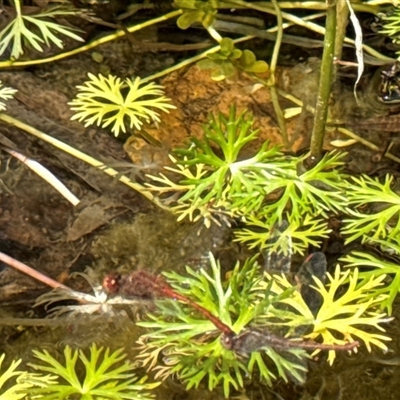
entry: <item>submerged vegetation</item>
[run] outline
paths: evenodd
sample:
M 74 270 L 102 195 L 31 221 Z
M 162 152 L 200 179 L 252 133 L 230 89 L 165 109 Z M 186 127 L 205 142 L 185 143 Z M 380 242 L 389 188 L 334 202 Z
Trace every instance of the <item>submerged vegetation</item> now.
M 373 291 L 381 286 L 382 278 L 372 279 L 359 284 L 357 271 L 352 275 L 346 292 L 338 296 L 338 290 L 349 277 L 350 271 L 342 274 L 338 267 L 333 276 L 329 276 L 330 285 L 326 289 L 322 282 L 315 278 L 316 291 L 322 295 L 322 305 L 315 317 L 300 293 L 284 276 L 262 275 L 260 266 L 255 259 L 247 260 L 244 265 L 236 264 L 228 281 L 222 281 L 219 263 L 210 256 L 211 271 L 203 270 L 199 273 L 188 268 L 185 277 L 175 273 L 165 273 L 169 281 L 179 293 L 189 296 L 238 333 L 256 327 L 258 333 L 269 335 L 276 330 L 284 337 L 300 337 L 316 340 L 324 345 L 338 345 L 359 340 L 370 350 L 372 344 L 386 351 L 387 347 L 384 341 L 391 340 L 387 335 L 366 330 L 368 325 L 382 331 L 380 324 L 386 321 L 386 313 L 379 312 L 377 307 L 385 295 L 374 296 Z M 304 383 L 308 355 L 302 347 L 303 343 L 274 343 L 274 339 L 269 337 L 270 342 L 249 354 L 236 354 L 224 346 L 218 333 L 209 321 L 199 314 L 193 314 L 188 306 L 172 301 L 159 303 L 157 314 L 148 315 L 150 322 L 139 322 L 140 326 L 148 328 L 150 332 L 142 336 L 140 357 L 147 369 L 157 371 L 157 376 L 164 379 L 174 373 L 186 383 L 188 388 L 198 386 L 204 378 L 210 390 L 221 384 L 225 394 L 228 398 L 232 387 L 237 390 L 243 386 L 246 376 L 254 373 L 269 384 L 278 377 Z M 327 361 L 332 364 L 337 350 L 330 350 Z M 161 351 L 168 356 L 162 364 L 157 360 Z M 297 333 L 311 326 L 312 331 L 306 335 Z
M 333 62 L 338 46 L 326 46 L 321 69 L 321 89 L 315 109 L 315 128 L 312 134 L 310 152 L 300 156 L 288 153 L 284 113 L 279 104 L 279 97 L 293 98 L 275 88 L 275 72 L 284 25 L 282 20 L 325 34 L 325 40 L 338 41 L 353 42 L 340 36 L 340 14 L 335 0 L 307 2 L 302 11 L 324 10 L 328 19 L 325 28 L 281 9 L 279 2 L 253 2 L 177 1 L 171 3 L 176 9 L 165 15 L 125 29 L 83 46 L 76 53 L 176 16 L 180 30 L 199 23 L 218 45 L 180 66 L 199 60 L 199 67 L 210 70 L 213 80 L 238 79 L 244 73 L 270 89 L 277 120 L 281 129 L 283 146 L 272 145 L 267 140 L 254 149 L 255 143 L 260 143 L 253 115 L 232 105 L 228 114 L 211 115 L 201 137 L 191 137 L 187 146 L 177 146 L 170 154 L 171 163 L 160 172 L 149 174 L 133 182 L 127 177 L 118 178 L 155 204 L 175 215 L 178 220 L 203 221 L 206 229 L 215 224 L 232 227 L 233 237 L 252 256 L 242 263 L 238 261 L 226 277 L 219 261 L 210 252 L 209 265 L 186 269 L 185 274 L 164 271 L 163 276 L 133 281 L 133 276 L 107 275 L 102 288 L 89 277 L 95 296 L 60 287 L 38 299 L 37 304 L 73 300 L 78 304 L 61 306 L 51 316 L 58 318 L 67 313 L 109 314 L 125 312 L 125 308 L 143 301 L 156 305 L 138 325 L 147 330 L 139 339 L 139 354 L 135 362 L 155 375 L 156 383 L 149 384 L 135 375 L 134 366 L 125 360 L 124 351 L 98 348 L 94 343 L 88 353 L 65 346 L 63 362 L 44 350 L 33 350 L 38 363 L 29 365 L 36 372 L 17 370 L 22 360 L 14 361 L 1 371 L 0 399 L 40 398 L 49 399 L 79 398 L 86 399 L 150 399 L 149 391 L 166 378 L 174 376 L 191 388 L 204 384 L 211 390 L 221 386 L 226 397 L 244 387 L 247 378 L 256 377 L 270 386 L 276 378 L 304 383 L 311 349 L 314 354 L 327 351 L 326 361 L 332 365 L 339 351 L 355 352 L 358 346 L 386 351 L 391 338 L 385 331 L 400 285 L 399 261 L 400 197 L 390 174 L 381 179 L 364 175 L 352 176 L 345 170 L 347 153 L 338 151 L 322 152 L 331 85 L 335 75 Z M 164 94 L 163 87 L 153 81 L 154 77 L 125 79 L 88 73 L 89 80 L 78 87 L 78 94 L 69 104 L 76 120 L 110 129 L 115 136 L 162 120 L 162 113 L 176 108 Z M 0 62 L 0 67 L 31 65 L 44 60 L 21 60 L 28 50 L 39 52 L 52 45 L 63 48 L 62 36 L 82 42 L 77 28 L 60 24 L 59 17 L 78 16 L 80 11 L 68 4 L 56 5 L 47 2 L 41 12 L 25 14 L 20 0 L 10 3 L 9 21 L 0 33 L 0 54 L 10 58 Z M 218 15 L 224 7 L 249 9 L 277 16 L 276 39 L 270 63 L 258 59 L 252 51 L 235 47 L 239 40 L 221 36 L 216 26 Z M 332 233 L 334 217 L 342 221 L 334 233 L 344 239 L 345 244 L 356 243 L 391 251 L 395 258 L 394 263 L 359 249 L 346 255 L 330 273 L 310 271 L 307 283 L 299 274 L 291 278 L 287 270 L 271 271 L 261 263 L 273 254 L 277 257 L 289 257 L 293 254 L 305 255 L 318 251 Z M 348 1 L 347 6 L 357 35 L 354 42 L 361 75 L 362 55 L 358 21 L 353 11 L 386 12 L 381 19 L 382 31 L 398 41 L 398 9 L 387 11 L 392 1 Z M 0 87 L 0 119 L 30 133 L 24 123 L 7 115 L 5 102 L 16 93 L 12 88 Z M 86 155 L 36 130 L 35 135 L 87 162 Z M 311 305 L 304 289 L 310 290 L 319 300 L 316 309 Z M 92 159 L 91 163 L 115 176 L 115 171 Z M 390 95 L 396 94 L 397 74 L 389 84 Z M 65 50 L 53 57 L 51 61 L 72 55 L 73 51 Z M 364 50 L 376 56 L 376 52 L 365 45 Z M 161 76 L 179 67 L 174 67 L 157 75 Z
M 22 360 L 14 361 L 7 370 L 0 370 L 3 385 L 0 385 L 0 399 L 13 400 L 28 398 L 43 399 L 67 399 L 71 398 L 78 399 L 138 399 L 149 400 L 155 397 L 149 391 L 159 384 L 145 383 L 146 377 L 141 379 L 137 378 L 133 371 L 135 367 L 124 360 L 126 356 L 121 349 L 114 351 L 108 349 L 98 348 L 93 344 L 90 349 L 89 357 L 83 351 L 73 350 L 67 345 L 64 350 L 64 361 L 60 362 L 47 351 L 33 351 L 35 357 L 41 363 L 31 365 L 29 369 L 24 371 L 16 369 Z M 14 383 L 6 390 L 2 391 L 5 381 L 14 378 Z M 81 373 L 79 362 L 85 367 Z M 0 358 L 0 367 L 4 357 L 4 353 Z

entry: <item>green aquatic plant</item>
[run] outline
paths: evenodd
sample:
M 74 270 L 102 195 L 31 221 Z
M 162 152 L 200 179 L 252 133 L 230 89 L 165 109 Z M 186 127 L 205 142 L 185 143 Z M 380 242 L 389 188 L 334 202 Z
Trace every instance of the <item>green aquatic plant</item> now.
M 282 300 L 281 303 L 287 304 L 301 316 L 312 320 L 313 328 L 311 333 L 304 335 L 305 339 L 320 340 L 325 344 L 343 344 L 349 341 L 360 340 L 366 347 L 370 353 L 372 344 L 385 351 L 389 350 L 384 342 L 392 340 L 387 335 L 373 332 L 367 328 L 369 326 L 381 332 L 385 331 L 381 325 L 389 321 L 386 314 L 380 311 L 380 306 L 387 296 L 383 294 L 379 294 L 375 292 L 382 288 L 385 275 L 383 274 L 376 278 L 372 276 L 366 279 L 361 277 L 357 269 L 352 271 L 348 270 L 343 273 L 338 265 L 333 275 L 328 274 L 328 282 L 326 286 L 314 276 L 314 289 L 321 295 L 322 301 L 320 308 L 315 316 L 311 312 L 307 304 L 298 291 L 291 296 Z M 336 356 L 335 351 L 329 351 L 328 362 L 332 364 Z M 287 279 L 275 278 L 280 282 L 284 289 L 288 284 Z M 289 324 L 293 327 L 297 326 L 294 318 Z M 271 314 L 276 316 L 277 310 L 272 310 Z M 338 332 L 342 339 L 337 337 Z M 263 282 L 264 287 L 268 284 Z
M 381 28 L 379 29 L 379 33 L 383 35 L 387 35 L 391 37 L 394 43 L 399 43 L 400 25 L 400 8 L 397 3 L 397 6 L 391 8 L 389 12 L 385 13 L 382 13 L 379 15 L 381 24 Z
M 216 81 L 220 81 L 227 78 L 234 76 L 238 71 L 242 71 L 250 73 L 264 73 L 268 71 L 268 64 L 262 60 L 257 60 L 253 52 L 247 49 L 243 50 L 236 48 L 232 39 L 228 38 L 223 38 L 220 42 L 220 50 L 217 52 L 208 54 L 206 59 L 200 61 L 196 64 L 203 69 L 211 69 L 211 78 Z
M 204 1 L 194 0 L 173 0 L 173 6 L 182 10 L 182 14 L 177 20 L 177 24 L 179 28 L 184 30 L 188 28 L 192 25 L 196 23 L 200 23 L 206 28 L 210 27 L 213 23 L 218 12 L 218 0 L 208 0 Z
M 25 48 L 29 46 L 38 51 L 43 53 L 43 45 L 49 46 L 53 44 L 62 50 L 64 46 L 63 40 L 59 38 L 59 34 L 81 42 L 85 41 L 76 33 L 80 30 L 69 26 L 60 24 L 51 20 L 56 18 L 69 16 L 78 14 L 76 10 L 66 9 L 60 6 L 51 7 L 37 14 L 23 14 L 20 0 L 14 0 L 15 16 L 7 26 L 3 28 L 0 34 L 0 56 L 4 54 L 9 47 L 11 47 L 10 58 L 15 60 L 24 54 Z
M 347 212 L 348 216 L 344 221 L 345 225 L 342 232 L 346 237 L 347 243 L 355 240 L 361 238 L 363 242 L 370 240 L 377 240 L 394 239 L 399 235 L 400 229 L 400 197 L 393 187 L 393 177 L 388 175 L 385 177 L 384 182 L 380 182 L 377 178 L 372 178 L 365 175 L 358 177 L 352 177 L 350 181 L 352 190 L 348 190 L 348 203 Z
M 232 106 L 229 116 L 220 115 L 213 117 L 208 125 L 204 127 L 204 138 L 192 138 L 192 144 L 187 149 L 178 149 L 172 158 L 173 166 L 165 168 L 168 173 L 162 173 L 157 176 L 148 176 L 153 180 L 146 185 L 161 197 L 171 195 L 165 199 L 180 220 L 186 218 L 196 221 L 202 218 L 207 226 L 213 222 L 240 220 L 240 228 L 235 230 L 235 240 L 260 251 L 273 251 L 287 256 L 291 252 L 306 254 L 310 246 L 319 247 L 324 239 L 330 235 L 329 217 L 340 215 L 344 222 L 341 231 L 348 243 L 361 239 L 369 243 L 373 240 L 376 246 L 378 240 L 394 240 L 399 234 L 399 210 L 400 198 L 389 175 L 383 182 L 366 176 L 349 177 L 342 170 L 345 154 L 337 152 L 326 153 L 318 164 L 308 169 L 304 168 L 305 157 L 288 156 L 281 153 L 277 147 L 271 147 L 265 142 L 254 155 L 248 158 L 243 156 L 246 145 L 257 139 L 258 132 L 252 128 L 252 116 L 245 113 L 237 114 Z M 371 278 L 375 271 L 376 277 L 389 273 L 394 279 L 371 290 L 369 296 L 377 299 L 390 311 L 395 296 L 400 290 L 399 274 L 393 264 L 388 268 L 388 262 L 370 261 L 367 255 L 357 254 L 358 260 L 352 260 L 349 265 L 359 266 L 359 279 Z M 287 226 L 275 236 L 276 227 L 286 220 Z M 362 264 L 370 270 L 365 272 Z M 287 246 L 289 238 L 292 246 Z
M 6 101 L 14 97 L 14 95 L 17 91 L 17 90 L 12 88 L 6 87 L 5 88 L 0 80 L 0 111 L 2 111 L 6 110 Z
M 159 385 L 155 383 L 145 383 L 147 377 L 139 379 L 133 372 L 135 367 L 124 359 L 127 357 L 123 353 L 123 349 L 112 351 L 108 348 L 98 347 L 93 343 L 88 357 L 83 350 L 73 350 L 67 345 L 64 350 L 64 363 L 60 362 L 47 351 L 33 350 L 34 356 L 42 363 L 30 365 L 41 373 L 48 373 L 53 379 L 51 383 L 31 389 L 29 393 L 39 398 L 44 398 L 50 400 L 74 398 L 87 399 L 141 399 L 146 400 L 154 397 L 149 391 Z M 83 366 L 84 374 L 78 373 Z M 32 379 L 32 383 L 37 382 Z
M 74 100 L 69 103 L 71 110 L 76 112 L 72 119 L 81 121 L 85 121 L 85 126 L 96 124 L 104 128 L 111 125 L 111 130 L 117 137 L 120 132 L 126 132 L 128 126 L 140 130 L 144 120 L 147 124 L 151 121 L 156 122 L 160 121 L 157 109 L 166 112 L 170 109 L 176 108 L 170 102 L 168 98 L 164 96 L 163 87 L 152 82 L 145 85 L 138 76 L 134 80 L 126 79 L 123 82 L 120 78 L 110 75 L 107 77 L 100 75 L 98 77 L 88 72 L 89 80 L 82 85 L 76 86 L 79 92 Z
M 5 359 L 5 354 L 0 355 L 0 400 L 17 400 L 25 398 L 28 390 L 33 386 L 23 379 L 27 377 L 27 372 L 18 370 L 18 368 L 22 361 L 21 359 L 17 360 L 13 360 L 6 370 L 3 369 L 3 363 Z
M 258 130 L 252 129 L 253 117 L 248 113 L 236 113 L 235 107 L 231 107 L 229 116 L 220 115 L 211 117 L 210 123 L 204 127 L 204 137 L 200 139 L 192 138 L 190 146 L 185 149 L 177 149 L 171 159 L 175 166 L 165 168 L 173 177 L 164 173 L 148 176 L 152 181 L 146 185 L 161 197 L 167 194 L 173 195 L 167 200 L 171 208 L 178 216 L 178 219 L 188 218 L 194 222 L 202 218 L 207 226 L 221 217 L 242 220 L 246 226 L 236 232 L 237 241 L 245 242 L 251 247 L 266 247 L 268 238 L 275 224 L 285 219 L 289 224 L 288 231 L 299 239 L 294 249 L 302 254 L 308 246 L 317 244 L 330 232 L 326 220 L 329 213 L 344 210 L 346 201 L 343 188 L 344 174 L 340 172 L 343 162 L 344 154 L 336 152 L 326 154 L 320 162 L 312 168 L 307 170 L 302 167 L 305 157 L 287 156 L 281 153 L 277 146 L 270 146 L 268 142 L 264 142 L 255 154 L 247 158 L 242 155 L 247 145 L 258 138 Z M 283 243 L 280 239 L 275 244 L 274 251 Z
M 369 244 L 381 249 L 381 255 L 374 254 L 367 251 L 353 251 L 341 259 L 347 267 L 360 268 L 359 278 L 365 281 L 375 278 L 385 280 L 385 284 L 375 288 L 369 295 L 374 298 L 381 297 L 380 307 L 387 310 L 390 316 L 392 312 L 393 303 L 400 291 L 400 270 L 398 261 L 400 253 L 400 244 L 398 236 L 389 239 L 381 240 L 368 240 Z M 391 256 L 389 260 L 384 255 L 386 253 Z
M 271 383 L 278 374 L 287 381 L 290 375 L 303 382 L 305 369 L 301 360 L 308 356 L 302 349 L 290 349 L 293 359 L 284 357 L 270 348 L 263 357 L 258 353 L 252 354 L 249 359 L 240 358 L 221 344 L 220 335 L 212 323 L 201 315 L 192 312 L 191 308 L 174 301 L 163 301 L 157 303 L 158 314 L 149 314 L 150 322 L 140 322 L 139 325 L 149 329 L 150 333 L 143 335 L 139 342 L 142 348 L 139 356 L 144 366 L 156 372 L 156 377 L 164 379 L 171 375 L 175 374 L 186 383 L 187 388 L 197 387 L 203 379 L 207 382 L 207 386 L 211 390 L 218 386 L 222 386 L 227 397 L 232 387 L 236 389 L 243 387 L 245 375 L 254 370 L 267 382 Z M 242 265 L 237 264 L 228 283 L 221 280 L 219 263 L 211 257 L 211 270 L 209 275 L 204 269 L 200 274 L 189 268 L 185 277 L 175 273 L 165 274 L 173 287 L 183 295 L 187 295 L 222 321 L 232 326 L 235 331 L 241 331 L 254 317 L 256 303 L 261 311 L 271 301 L 267 297 L 257 302 L 258 296 L 262 293 L 253 287 L 261 278 L 259 267 L 253 258 Z M 267 359 L 276 363 L 274 368 L 269 368 Z M 159 355 L 163 355 L 163 364 L 159 362 Z
M 369 350 L 371 344 L 387 349 L 382 340 L 390 340 L 384 335 L 380 335 L 363 329 L 368 325 L 382 330 L 379 324 L 385 321 L 384 314 L 374 312 L 379 300 L 367 301 L 362 298 L 372 286 L 381 284 L 381 280 L 373 280 L 359 288 L 352 284 L 344 295 L 336 293 L 338 288 L 348 276 L 338 270 L 330 279 L 330 284 L 327 289 L 316 279 L 317 289 L 322 295 L 324 303 L 316 316 L 311 312 L 295 286 L 283 276 L 262 275 L 255 258 L 248 260 L 241 266 L 238 262 L 227 281 L 222 280 L 219 262 L 210 256 L 211 270 L 194 271 L 188 267 L 185 276 L 174 273 L 166 273 L 170 285 L 181 295 L 188 297 L 232 329 L 237 335 L 249 329 L 268 330 L 281 330 L 288 340 L 294 336 L 319 340 L 326 345 L 339 345 L 357 339 L 366 344 Z M 225 396 L 229 396 L 231 388 L 240 389 L 244 384 L 244 377 L 253 374 L 270 385 L 275 378 L 293 379 L 301 383 L 305 378 L 307 354 L 299 342 L 294 341 L 285 349 L 281 343 L 275 348 L 273 341 L 245 355 L 230 350 L 221 342 L 221 334 L 209 319 L 186 304 L 175 301 L 157 300 L 157 313 L 146 315 L 151 320 L 138 323 L 150 331 L 139 339 L 141 350 L 139 358 L 144 366 L 156 373 L 156 377 L 164 379 L 174 374 L 189 387 L 197 387 L 204 379 L 210 391 L 219 385 L 223 387 Z M 299 328 L 312 326 L 312 332 L 302 336 L 296 333 Z M 332 363 L 335 357 L 335 350 L 331 348 L 328 360 Z M 356 274 L 351 283 L 359 281 Z
M 349 181 L 352 185 L 348 193 L 347 217 L 343 219 L 342 233 L 346 239 L 347 244 L 358 240 L 380 251 L 382 255 L 373 254 L 367 250 L 361 251 L 353 251 L 344 257 L 343 261 L 348 267 L 359 268 L 359 278 L 365 281 L 374 278 L 386 277 L 384 284 L 370 292 L 370 297 L 375 298 L 381 297 L 380 307 L 387 310 L 391 314 L 393 302 L 400 291 L 400 270 L 399 266 L 400 244 L 399 240 L 400 226 L 400 199 L 393 177 L 388 175 L 382 180 L 364 175 L 358 177 L 352 177 Z M 391 259 L 385 258 L 385 253 L 389 254 Z
M 246 220 L 246 226 L 240 229 L 235 230 L 235 241 L 248 244 L 249 249 L 259 249 L 263 251 L 269 251 L 289 256 L 292 252 L 304 255 L 310 246 L 318 247 L 324 239 L 328 238 L 331 230 L 328 227 L 326 220 L 315 218 L 306 213 L 303 220 L 292 218 L 284 221 L 289 221 L 287 227 L 279 232 L 279 235 L 275 235 L 276 224 L 269 219 L 268 215 L 250 215 Z M 285 214 L 285 218 L 291 216 Z M 290 246 L 286 245 L 290 242 Z

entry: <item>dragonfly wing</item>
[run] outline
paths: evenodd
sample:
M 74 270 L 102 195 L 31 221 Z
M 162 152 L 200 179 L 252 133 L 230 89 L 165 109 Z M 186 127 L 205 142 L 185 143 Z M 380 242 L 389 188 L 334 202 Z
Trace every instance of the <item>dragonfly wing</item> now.
M 304 383 L 307 371 L 307 364 L 308 354 L 301 348 L 293 348 L 288 340 L 271 334 L 267 332 L 263 332 L 252 329 L 247 329 L 237 335 L 233 334 L 225 334 L 222 338 L 222 345 L 243 357 L 249 358 L 252 352 L 260 352 L 267 355 L 274 366 L 277 370 L 279 376 L 285 379 L 289 378 L 296 383 Z
M 314 285 L 313 275 L 323 282 L 324 284 L 326 279 L 327 263 L 325 255 L 321 252 L 317 252 L 309 255 L 301 266 L 299 271 L 296 275 L 296 279 L 300 286 L 300 292 L 304 300 L 314 315 L 317 313 L 322 304 L 323 299 L 319 293 L 310 285 Z
M 285 219 L 280 223 L 276 223 L 271 230 L 270 238 L 266 241 L 266 249 L 264 252 L 264 271 L 272 273 L 282 273 L 286 274 L 290 273 L 291 266 L 292 246 L 292 241 L 290 236 L 284 234 L 289 225 Z

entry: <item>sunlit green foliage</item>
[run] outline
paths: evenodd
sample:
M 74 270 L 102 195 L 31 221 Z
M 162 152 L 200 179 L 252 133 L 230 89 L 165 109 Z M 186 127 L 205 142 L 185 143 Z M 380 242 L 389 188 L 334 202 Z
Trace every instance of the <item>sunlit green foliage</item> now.
M 339 153 L 329 153 L 313 168 L 299 172 L 305 157 L 284 156 L 276 146 L 272 147 L 265 141 L 256 154 L 247 159 L 242 156 L 242 150 L 251 142 L 257 139 L 258 131 L 252 128 L 253 120 L 251 115 L 246 113 L 237 114 L 233 106 L 228 117 L 220 114 L 211 118 L 210 123 L 204 127 L 204 137 L 200 139 L 192 138 L 192 144 L 186 149 L 177 149 L 172 160 L 175 166 L 164 168 L 168 171 L 174 172 L 178 178 L 172 179 L 165 174 L 150 177 L 154 183 L 148 183 L 148 187 L 162 195 L 166 193 L 181 194 L 177 201 L 171 203 L 171 208 L 179 215 L 179 219 L 188 218 L 195 221 L 203 218 L 207 226 L 222 215 L 232 218 L 239 218 L 247 225 L 236 233 L 237 240 L 248 243 L 250 247 L 266 248 L 268 237 L 275 224 L 285 219 L 290 223 L 286 233 L 294 236 L 294 250 L 303 253 L 311 245 L 317 245 L 329 232 L 326 218 L 330 212 L 337 212 L 345 209 L 346 200 L 343 189 L 344 175 L 340 173 L 343 155 Z M 283 237 L 274 244 L 274 250 L 279 250 Z
M 281 302 L 287 304 L 300 315 L 313 321 L 313 331 L 303 337 L 320 341 L 325 344 L 341 344 L 358 340 L 364 343 L 369 352 L 372 344 L 386 351 L 388 347 L 382 342 L 391 340 L 387 335 L 376 333 L 366 328 L 368 325 L 380 331 L 385 331 L 380 325 L 388 321 L 387 315 L 379 310 L 380 305 L 387 295 L 377 295 L 376 291 L 383 287 L 384 274 L 377 278 L 361 279 L 357 270 L 341 272 L 338 265 L 333 275 L 328 274 L 328 284 L 324 285 L 321 281 L 314 277 L 315 289 L 322 297 L 322 304 L 315 318 L 299 292 L 294 292 L 292 296 L 282 300 Z M 328 362 L 332 364 L 336 355 L 335 351 L 329 351 Z M 275 278 L 285 287 L 286 279 Z M 290 321 L 290 324 L 294 329 L 297 325 Z M 277 311 L 273 310 L 272 315 L 277 315 Z
M 347 212 L 350 216 L 344 220 L 345 224 L 343 231 L 347 238 L 347 243 L 359 238 L 365 241 L 369 239 L 377 239 L 396 238 L 400 232 L 400 195 L 392 189 L 392 183 L 393 177 L 387 175 L 383 183 L 365 175 L 358 178 L 353 176 L 350 182 L 352 188 L 348 192 L 348 207 Z
M 0 56 L 4 54 L 9 47 L 11 47 L 10 59 L 17 59 L 24 54 L 25 48 L 29 46 L 39 52 L 43 52 L 43 45 L 49 46 L 53 44 L 60 48 L 64 47 L 63 41 L 58 36 L 63 35 L 78 41 L 83 42 L 82 38 L 75 33 L 80 31 L 74 28 L 51 21 L 58 17 L 63 17 L 71 15 L 75 15 L 78 11 L 66 9 L 60 6 L 48 8 L 48 9 L 36 14 L 23 14 L 21 8 L 21 4 L 20 0 L 14 0 L 15 12 L 15 18 L 5 27 L 0 31 Z
M 98 348 L 94 343 L 90 349 L 90 353 L 87 357 L 82 350 L 73 350 L 67 345 L 64 351 L 64 363 L 58 361 L 47 351 L 34 351 L 35 357 L 42 363 L 31 365 L 35 370 L 50 374 L 54 378 L 51 383 L 38 388 L 31 389 L 30 393 L 41 396 L 48 400 L 67 399 L 71 397 L 85 399 L 141 399 L 146 400 L 154 397 L 147 392 L 158 385 L 145 383 L 146 377 L 141 379 L 137 378 L 133 371 L 135 367 L 124 360 L 126 356 L 121 348 L 113 352 L 109 349 Z M 84 372 L 83 376 L 77 371 L 83 366 Z
M 197 313 L 193 313 L 189 307 L 173 301 L 166 301 L 158 304 L 158 314 L 148 315 L 152 322 L 142 322 L 138 324 L 149 329 L 150 333 L 143 335 L 141 339 L 142 350 L 139 356 L 143 361 L 143 365 L 156 372 L 157 377 L 164 379 L 173 374 L 185 382 L 188 388 L 197 387 L 203 379 L 207 382 L 207 386 L 211 390 L 218 386 L 224 387 L 224 394 L 228 396 L 232 387 L 236 389 L 243 387 L 246 374 L 253 371 L 270 384 L 278 375 L 286 380 L 293 375 L 299 382 L 304 380 L 304 368 L 302 360 L 308 356 L 302 349 L 290 349 L 287 354 L 292 354 L 292 358 L 277 353 L 272 349 L 267 349 L 262 353 L 252 353 L 248 359 L 239 357 L 222 346 L 219 333 L 211 322 Z M 181 293 L 190 297 L 233 328 L 236 332 L 240 332 L 258 314 L 270 303 L 269 297 L 265 296 L 265 289 L 256 288 L 261 279 L 260 269 L 254 260 L 249 260 L 242 266 L 237 264 L 228 282 L 222 282 L 219 263 L 211 257 L 211 274 L 202 269 L 200 274 L 187 267 L 187 276 L 181 276 L 175 273 L 166 274 L 173 287 Z M 266 366 L 271 361 L 275 362 L 276 370 Z M 164 363 L 159 363 L 159 357 L 162 353 Z
M 218 0 L 208 0 L 204 1 L 198 0 L 174 0 L 173 4 L 174 7 L 182 9 L 183 11 L 182 15 L 177 19 L 177 24 L 180 29 L 187 29 L 192 25 L 196 23 L 200 23 L 206 28 L 210 27 L 213 23 L 215 21 L 215 17 L 218 11 Z
M 389 12 L 380 14 L 380 17 L 382 26 L 380 30 L 380 34 L 390 36 L 395 43 L 399 43 L 400 33 L 400 8 L 397 3 L 397 6 L 391 8 Z
M 4 101 L 0 101 L 0 111 L 4 111 L 6 109 L 6 105 L 5 101 L 9 100 L 9 99 L 13 98 L 14 94 L 18 91 L 15 89 L 3 86 L 3 85 L 0 80 L 0 100 L 4 100 Z
M 380 299 L 364 299 L 366 293 L 381 284 L 381 279 L 371 280 L 357 288 L 358 275 L 351 276 L 349 288 L 344 294 L 339 294 L 338 289 L 349 276 L 349 271 L 343 275 L 338 268 L 330 280 L 330 284 L 327 289 L 316 279 L 317 290 L 322 294 L 324 302 L 316 317 L 312 313 L 296 288 L 283 276 L 262 275 L 255 259 L 249 260 L 242 266 L 238 263 L 227 281 L 222 281 L 219 263 L 211 257 L 211 272 L 204 270 L 196 272 L 187 267 L 186 276 L 171 273 L 165 274 L 176 291 L 194 300 L 238 333 L 255 326 L 270 330 L 279 329 L 293 336 L 300 326 L 313 326 L 312 332 L 304 337 L 320 340 L 325 344 L 341 344 L 358 339 L 366 344 L 369 350 L 371 344 L 387 349 L 381 340 L 390 340 L 385 335 L 363 330 L 368 325 L 383 330 L 378 324 L 384 321 L 384 314 L 375 311 Z M 157 313 L 148 315 L 150 322 L 140 322 L 151 331 L 140 338 L 141 352 L 139 357 L 147 368 L 157 372 L 157 376 L 164 379 L 173 374 L 186 383 L 188 388 L 198 386 L 203 379 L 211 390 L 220 384 L 224 389 L 224 394 L 228 396 L 232 387 L 236 389 L 243 387 L 244 376 L 254 372 L 269 384 L 279 376 L 286 380 L 291 377 L 300 382 L 304 379 L 306 352 L 300 348 L 291 347 L 280 353 L 271 346 L 266 346 L 244 358 L 223 347 L 220 340 L 220 333 L 210 321 L 189 307 L 174 301 L 158 302 Z M 335 351 L 330 351 L 329 362 L 334 362 Z
M 107 77 L 100 75 L 97 78 L 94 74 L 88 73 L 90 80 L 77 87 L 79 92 L 74 100 L 69 103 L 71 109 L 77 113 L 71 118 L 81 121 L 86 121 L 85 126 L 96 124 L 103 127 L 111 126 L 111 130 L 117 137 L 120 132 L 127 132 L 126 122 L 129 121 L 129 128 L 135 127 L 139 131 L 144 121 L 148 123 L 151 121 L 160 122 L 159 113 L 156 109 L 166 112 L 170 109 L 175 108 L 164 94 L 162 86 L 158 85 L 153 82 L 144 85 L 138 76 L 133 80 L 127 79 L 123 82 L 121 79 L 111 75 Z
M 370 297 L 381 297 L 380 306 L 383 310 L 385 307 L 390 315 L 392 311 L 392 305 L 400 290 L 400 270 L 399 263 L 394 256 L 399 260 L 400 250 L 399 236 L 386 240 L 376 240 L 368 242 L 381 248 L 383 252 L 381 256 L 364 251 L 354 251 L 342 258 L 344 264 L 350 267 L 355 267 L 360 269 L 359 278 L 365 281 L 375 278 L 387 277 L 384 284 L 379 287 L 374 289 Z M 391 261 L 384 257 L 385 251 L 392 255 Z
M 220 81 L 226 78 L 229 78 L 235 75 L 238 71 L 242 71 L 250 73 L 264 73 L 268 71 L 268 65 L 265 61 L 257 60 L 253 52 L 247 49 L 241 50 L 236 48 L 232 39 L 228 38 L 223 38 L 220 42 L 220 50 L 217 52 L 208 54 L 207 58 L 198 62 L 198 67 L 205 69 L 211 69 L 211 78 L 216 81 Z
M 25 398 L 28 390 L 33 386 L 25 381 L 24 380 L 28 373 L 17 369 L 20 364 L 22 360 L 13 360 L 7 369 L 4 370 L 3 365 L 5 358 L 5 353 L 0 356 L 0 400 L 17 400 Z

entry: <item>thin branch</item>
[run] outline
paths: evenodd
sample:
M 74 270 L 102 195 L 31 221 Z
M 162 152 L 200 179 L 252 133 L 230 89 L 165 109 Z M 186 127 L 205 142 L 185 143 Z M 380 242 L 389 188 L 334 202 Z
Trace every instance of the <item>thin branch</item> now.
M 126 32 L 132 33 L 175 17 L 181 15 L 183 10 L 176 10 L 157 18 L 145 22 L 141 24 L 137 24 L 128 28 L 119 30 L 109 35 L 102 37 L 87 44 L 81 47 L 49 57 L 40 59 L 20 61 L 8 60 L 0 62 L 0 68 L 15 67 L 33 65 L 43 64 L 70 57 L 92 49 L 100 45 L 113 41 L 126 35 Z
M 381 151 L 381 149 L 376 145 L 361 137 L 357 135 L 353 132 L 348 129 L 342 127 L 338 127 L 337 130 L 347 136 L 351 138 L 364 145 L 372 150 L 377 151 Z M 284 90 L 278 89 L 278 94 L 302 108 L 305 106 L 302 101 L 294 96 L 285 92 Z M 400 164 L 400 158 L 394 155 L 389 152 L 384 153 L 384 157 L 388 158 Z M 313 114 L 315 113 L 315 108 L 307 104 L 306 110 Z M 328 122 L 329 124 L 329 119 Z
M 0 253 L 0 260 L 12 267 L 25 274 L 53 288 L 61 288 L 68 291 L 72 291 L 72 289 L 64 285 L 59 282 L 52 279 L 21 262 L 1 252 Z
M 46 168 L 38 162 L 23 155 L 13 150 L 3 147 L 3 150 L 7 152 L 11 155 L 19 160 L 38 175 L 47 182 L 55 189 L 66 199 L 75 206 L 81 201 L 52 173 Z
M 120 176 L 120 173 L 116 170 L 107 166 L 102 162 L 49 135 L 46 134 L 23 122 L 4 113 L 0 113 L 0 120 L 18 128 L 54 146 L 78 159 L 82 160 L 88 164 L 97 168 L 135 190 L 157 206 L 165 210 L 170 211 L 170 208 L 162 204 L 161 201 L 143 186 L 138 183 L 134 182 L 124 175 Z

